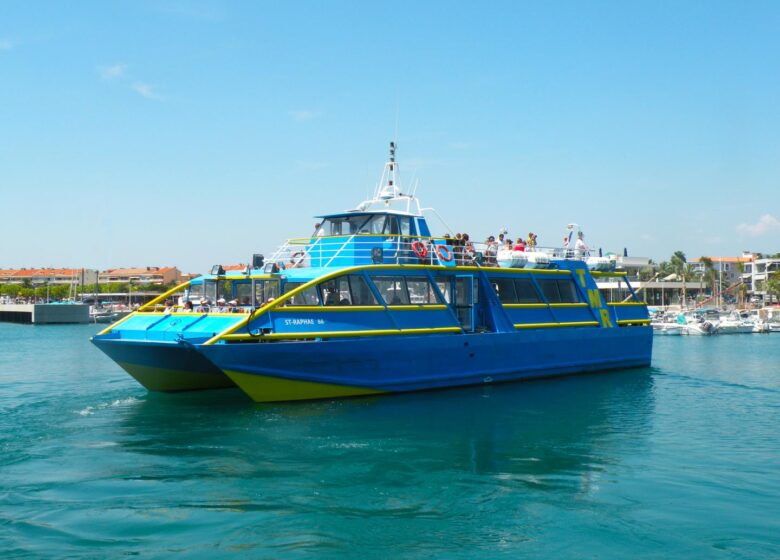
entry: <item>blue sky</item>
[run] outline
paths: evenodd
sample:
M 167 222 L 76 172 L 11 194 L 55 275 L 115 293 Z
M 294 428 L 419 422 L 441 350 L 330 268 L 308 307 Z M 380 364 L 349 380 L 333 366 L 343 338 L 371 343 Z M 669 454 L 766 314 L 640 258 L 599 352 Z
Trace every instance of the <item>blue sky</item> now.
M 316 214 L 354 207 L 376 183 L 396 128 L 402 179 L 419 181 L 418 194 L 426 206 L 435 206 L 454 228 L 480 239 L 506 225 L 512 235 L 536 231 L 542 245 L 556 243 L 568 222 L 580 223 L 592 245 L 662 260 L 679 248 L 690 257 L 780 251 L 780 6 L 774 2 L 503 2 L 469 4 L 427 2 L 205 2 L 180 0 L 139 2 L 5 2 L 0 7 L 0 267 L 176 265 L 186 271 L 203 271 L 215 263 L 246 262 L 253 251 L 270 251 L 286 237 L 309 234 Z

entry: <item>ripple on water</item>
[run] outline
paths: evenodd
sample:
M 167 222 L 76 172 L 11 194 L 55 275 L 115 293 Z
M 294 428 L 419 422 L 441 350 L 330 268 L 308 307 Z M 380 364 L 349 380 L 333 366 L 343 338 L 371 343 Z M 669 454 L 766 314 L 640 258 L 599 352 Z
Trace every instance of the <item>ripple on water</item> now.
M 250 557 L 282 556 L 543 557 L 718 557 L 741 558 L 778 557 L 780 528 L 780 435 L 780 337 L 767 336 L 655 341 L 654 368 L 535 382 L 396 396 L 286 405 L 254 405 L 237 390 L 151 396 L 86 341 L 96 326 L 49 328 L 0 324 L 0 541 L 5 557 L 97 558 L 121 553 L 157 557 L 179 552 L 192 556 L 246 555 Z

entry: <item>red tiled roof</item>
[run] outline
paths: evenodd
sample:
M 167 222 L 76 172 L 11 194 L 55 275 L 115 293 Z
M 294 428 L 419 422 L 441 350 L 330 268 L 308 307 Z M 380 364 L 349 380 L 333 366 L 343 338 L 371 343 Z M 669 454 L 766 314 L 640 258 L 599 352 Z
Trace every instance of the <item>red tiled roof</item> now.
M 101 272 L 101 274 L 124 275 L 162 274 L 176 270 L 176 267 L 138 267 L 136 268 L 123 268 L 109 269 Z
M 82 269 L 49 268 L 44 268 L 40 269 L 6 269 L 0 270 L 0 276 L 7 277 L 49 276 L 70 276 L 79 275 Z

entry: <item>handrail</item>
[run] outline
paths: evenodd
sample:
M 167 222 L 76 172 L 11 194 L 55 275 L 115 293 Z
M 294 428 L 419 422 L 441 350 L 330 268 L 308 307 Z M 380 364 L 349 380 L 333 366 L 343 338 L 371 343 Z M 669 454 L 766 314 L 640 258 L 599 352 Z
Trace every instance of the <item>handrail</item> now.
M 353 234 L 343 243 L 341 245 L 334 255 L 329 259 L 325 266 L 326 267 L 330 266 L 334 259 L 338 257 L 347 245 L 352 242 L 356 234 Z M 316 241 L 315 243 L 314 245 L 316 245 Z
M 138 308 L 137 310 L 129 314 L 110 325 L 95 335 L 100 336 L 108 333 L 118 326 L 145 309 L 164 299 L 170 295 L 188 287 L 191 283 L 191 280 L 172 288 Z
M 191 283 L 191 280 L 170 289 L 159 296 L 151 300 L 137 309 L 137 312 L 140 312 L 149 307 L 165 299 L 170 295 L 188 287 Z

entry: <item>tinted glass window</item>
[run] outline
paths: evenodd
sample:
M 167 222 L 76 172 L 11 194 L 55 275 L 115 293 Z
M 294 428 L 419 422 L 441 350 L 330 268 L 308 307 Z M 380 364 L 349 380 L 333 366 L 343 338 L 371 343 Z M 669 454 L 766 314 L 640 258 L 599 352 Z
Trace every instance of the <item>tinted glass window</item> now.
M 492 284 L 501 303 L 516 303 L 517 299 L 515 291 L 514 281 L 510 278 L 491 278 L 490 281 Z
M 563 303 L 576 303 L 580 301 L 579 296 L 573 281 L 571 280 L 557 280 L 558 289 L 560 296 L 560 301 Z
M 372 279 L 386 304 L 391 305 L 407 305 L 410 303 L 405 284 L 402 277 L 395 277 L 384 276 L 380 277 L 373 277 Z
M 560 293 L 558 288 L 558 284 L 557 280 L 547 279 L 539 280 L 539 284 L 543 294 L 548 303 L 561 303 L 561 298 Z
M 411 235 L 410 217 L 398 217 L 401 228 L 401 232 L 400 230 L 401 235 L 407 236 Z
M 251 290 L 251 283 L 247 282 L 242 283 L 235 283 L 235 295 L 234 297 L 238 305 L 252 305 Z
M 380 234 L 387 233 L 387 221 L 388 217 L 384 215 L 378 215 L 372 217 L 364 224 L 360 227 L 359 233 L 370 234 Z
M 347 276 L 342 276 L 324 282 L 320 285 L 324 301 L 324 305 L 328 306 L 343 305 L 351 305 L 352 303 L 349 286 L 349 282 Z
M 255 286 L 255 293 L 256 305 L 262 305 L 271 301 L 279 296 L 279 282 L 275 280 L 257 280 Z
M 515 279 L 514 283 L 517 296 L 518 303 L 538 303 L 542 301 L 533 283 L 530 279 L 524 278 L 522 279 Z
M 441 277 L 437 277 L 435 280 L 437 286 L 444 297 L 446 303 L 451 303 L 450 282 L 449 278 Z
M 353 305 L 377 305 L 376 298 L 363 277 L 356 275 L 348 275 L 351 291 L 351 299 Z
M 428 279 L 424 277 L 407 277 L 406 280 L 410 301 L 413 304 L 437 304 L 441 303 L 432 285 Z
M 291 298 L 285 301 L 285 305 L 319 305 L 319 298 L 316 287 L 311 287 L 295 295 Z M 284 288 L 284 293 L 287 293 L 303 285 L 305 282 L 286 282 Z
M 368 217 L 364 215 L 362 216 L 355 216 L 326 219 L 321 226 L 325 235 L 348 235 L 357 233 L 361 225 L 368 221 Z

